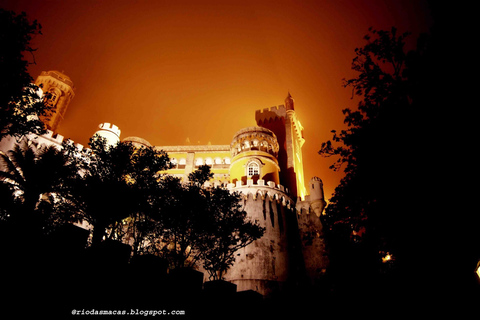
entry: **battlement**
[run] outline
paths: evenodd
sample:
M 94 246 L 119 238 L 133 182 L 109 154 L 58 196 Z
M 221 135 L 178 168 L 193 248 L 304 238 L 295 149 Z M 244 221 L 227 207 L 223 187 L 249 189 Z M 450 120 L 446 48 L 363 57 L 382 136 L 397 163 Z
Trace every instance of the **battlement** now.
M 120 137 L 121 131 L 116 125 L 106 122 L 105 123 L 101 123 L 99 126 L 99 129 L 102 130 L 108 131 L 114 134 L 119 137 Z
M 315 176 L 310 179 L 311 182 L 316 181 L 317 181 L 321 184 L 323 185 L 323 184 L 322 180 L 318 177 Z
M 46 131 L 48 132 L 43 135 L 39 136 L 35 136 L 34 140 L 38 140 L 39 144 L 50 145 L 55 145 L 59 147 L 61 146 L 65 139 L 65 137 L 64 136 L 57 133 L 55 134 L 52 130 L 48 130 Z M 75 143 L 69 139 L 65 140 L 71 143 L 79 150 L 83 150 L 84 148 L 83 144 Z
M 280 105 L 278 106 L 274 106 L 270 108 L 266 108 L 262 110 L 257 110 L 255 113 L 255 119 L 257 123 L 269 121 L 274 120 L 277 118 L 286 118 L 287 114 L 286 109 L 284 105 Z
M 227 184 L 227 189 L 231 191 L 236 191 L 241 193 L 247 197 L 250 193 L 255 201 L 259 195 L 263 200 L 267 195 L 272 199 L 280 201 L 283 205 L 290 209 L 294 204 L 293 200 L 288 196 L 288 189 L 283 186 L 272 181 L 268 181 L 265 185 L 265 180 L 258 179 L 256 185 L 252 179 L 248 179 L 246 184 L 239 180 L 235 184 L 231 183 Z

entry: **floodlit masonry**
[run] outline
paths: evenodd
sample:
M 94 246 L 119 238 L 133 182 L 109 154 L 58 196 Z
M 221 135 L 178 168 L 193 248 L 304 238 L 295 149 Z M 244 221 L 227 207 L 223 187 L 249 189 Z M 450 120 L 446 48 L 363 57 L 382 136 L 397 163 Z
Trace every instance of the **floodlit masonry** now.
M 314 283 L 322 277 L 328 263 L 324 243 L 320 217 L 325 206 L 322 180 L 316 176 L 308 181 L 308 190 L 304 181 L 302 147 L 305 142 L 303 135 L 303 127 L 297 117 L 293 97 L 289 93 L 283 105 L 256 111 L 255 116 L 257 126 L 249 127 L 238 130 L 232 138 L 230 145 L 203 145 L 153 146 L 168 153 L 173 166 L 166 173 L 180 178 L 184 181 L 188 180 L 188 175 L 202 165 L 209 165 L 214 178 L 206 182 L 207 186 L 224 188 L 241 193 L 243 207 L 250 219 L 255 220 L 266 230 L 264 236 L 237 252 L 235 264 L 226 272 L 225 279 L 237 285 L 237 291 L 254 290 L 266 296 L 270 296 L 289 284 L 304 281 Z M 53 93 L 47 103 L 54 106 L 53 112 L 44 120 L 49 130 L 46 135 L 38 136 L 31 135 L 27 138 L 38 140 L 39 144 L 60 146 L 64 138 L 55 131 L 73 97 L 73 83 L 69 77 L 57 71 L 48 71 L 41 74 L 36 81 L 37 85 L 43 84 L 44 89 Z M 114 145 L 120 141 L 127 141 L 139 148 L 151 145 L 146 139 L 131 136 L 121 139 L 121 130 L 113 123 L 101 123 L 94 134 L 106 138 L 108 144 Z M 16 140 L 11 137 L 6 137 L 0 143 L 0 150 L 5 152 L 12 149 Z M 76 148 L 83 149 L 82 145 L 76 144 Z

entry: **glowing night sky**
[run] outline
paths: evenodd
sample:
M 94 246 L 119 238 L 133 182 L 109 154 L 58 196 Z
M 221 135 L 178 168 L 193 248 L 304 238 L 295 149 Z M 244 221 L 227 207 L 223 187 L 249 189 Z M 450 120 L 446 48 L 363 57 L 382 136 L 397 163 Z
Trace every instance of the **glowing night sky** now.
M 76 94 L 57 132 L 85 146 L 100 122 L 112 122 L 122 129 L 122 137 L 137 136 L 147 139 L 154 145 L 184 145 L 187 138 L 194 144 L 229 144 L 235 132 L 244 127 L 255 125 L 255 110 L 283 104 L 288 92 L 293 96 L 298 118 L 305 128 L 303 154 L 306 182 L 314 175 L 323 180 L 327 200 L 343 175 L 327 169 L 335 160 L 322 158 L 317 154 L 322 142 L 331 138 L 330 130 L 343 128 L 342 108 L 356 108 L 357 101 L 351 99 L 351 89 L 342 88 L 342 79 L 356 76 L 350 68 L 355 48 L 364 45 L 363 37 L 370 27 L 388 29 L 395 25 L 401 32 L 413 31 L 412 39 L 422 32 L 427 32 L 432 22 L 426 1 L 361 0 L 355 1 L 326 0 L 312 1 L 137 1 L 115 0 L 94 1 L 60 0 L 0 0 L 0 7 L 19 13 L 24 10 L 30 19 L 40 21 L 43 34 L 34 39 L 36 65 L 30 65 L 30 74 L 34 79 L 44 70 L 59 70 L 69 76 L 75 84 Z

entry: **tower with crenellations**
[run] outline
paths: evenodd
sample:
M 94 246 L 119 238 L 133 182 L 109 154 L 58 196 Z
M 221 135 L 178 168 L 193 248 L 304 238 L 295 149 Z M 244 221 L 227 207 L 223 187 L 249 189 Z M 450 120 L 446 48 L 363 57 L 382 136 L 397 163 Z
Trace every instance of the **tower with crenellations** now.
M 294 107 L 294 100 L 289 92 L 284 104 L 279 106 L 256 111 L 255 118 L 257 125 L 269 129 L 274 132 L 277 137 L 279 145 L 279 150 L 278 159 L 281 171 L 280 178 L 283 184 L 289 187 L 293 196 L 302 200 L 304 200 L 307 194 L 304 180 L 302 147 L 305 141 L 303 134 L 304 129 L 297 117 Z

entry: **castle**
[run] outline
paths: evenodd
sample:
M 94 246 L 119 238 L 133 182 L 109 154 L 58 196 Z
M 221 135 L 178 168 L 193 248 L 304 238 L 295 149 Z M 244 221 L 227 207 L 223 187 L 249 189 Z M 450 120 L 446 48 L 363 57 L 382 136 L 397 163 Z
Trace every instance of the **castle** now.
M 302 158 L 303 128 L 296 115 L 294 99 L 289 93 L 283 105 L 255 112 L 256 126 L 244 128 L 236 132 L 229 145 L 206 145 L 154 146 L 167 152 L 174 166 L 165 173 L 187 180 L 189 174 L 202 165 L 210 165 L 213 177 L 207 184 L 214 187 L 222 187 L 242 194 L 243 207 L 250 219 L 258 221 L 265 230 L 264 236 L 246 247 L 238 251 L 235 263 L 225 274 L 225 279 L 237 285 L 237 291 L 254 290 L 266 296 L 273 294 L 289 284 L 307 281 L 311 283 L 317 281 L 325 271 L 328 261 L 325 251 L 320 218 L 325 205 L 322 182 L 317 176 L 309 180 L 307 193 L 304 179 Z M 36 86 L 42 84 L 44 92 L 50 93 L 47 103 L 53 107 L 53 111 L 42 119 L 47 126 L 48 133 L 42 136 L 28 137 L 46 145 L 60 145 L 64 137 L 55 133 L 74 95 L 74 86 L 69 77 L 58 71 L 42 72 L 35 82 Z M 121 130 L 111 123 L 101 123 L 95 133 L 107 139 L 107 143 L 114 144 L 120 141 L 128 141 L 137 147 L 152 146 L 147 140 L 137 137 L 128 137 L 121 139 Z M 0 150 L 5 151 L 11 150 L 15 141 L 12 137 L 8 137 L 0 142 Z

